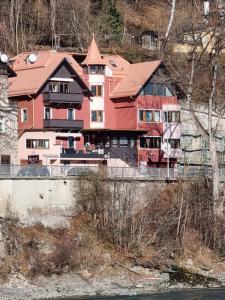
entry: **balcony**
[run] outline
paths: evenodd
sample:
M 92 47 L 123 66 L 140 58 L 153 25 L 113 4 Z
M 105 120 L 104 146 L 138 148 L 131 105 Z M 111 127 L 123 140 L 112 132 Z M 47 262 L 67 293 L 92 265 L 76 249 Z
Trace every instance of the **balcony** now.
M 98 151 L 94 152 L 86 152 L 86 153 L 82 151 L 77 151 L 74 149 L 63 149 L 63 151 L 60 156 L 60 158 L 65 159 L 65 158 L 81 160 L 92 160 L 92 159 L 96 160 L 100 160 L 104 159 L 104 155 L 102 152 L 101 155 Z
M 75 120 L 57 119 L 44 119 L 43 122 L 43 126 L 44 128 L 61 129 L 67 129 L 81 131 L 79 130 L 83 129 L 83 120 Z
M 76 106 L 82 103 L 83 98 L 83 94 L 79 93 L 66 93 L 48 92 L 44 92 L 43 95 L 44 104 L 47 105 L 48 105 L 66 106 L 67 105 L 72 106 Z

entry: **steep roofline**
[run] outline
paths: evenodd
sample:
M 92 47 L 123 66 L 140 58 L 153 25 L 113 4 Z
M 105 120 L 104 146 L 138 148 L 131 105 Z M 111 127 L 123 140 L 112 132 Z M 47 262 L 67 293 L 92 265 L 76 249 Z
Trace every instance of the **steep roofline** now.
M 71 65 L 66 57 L 64 57 L 56 67 L 54 70 L 47 78 L 41 86 L 36 92 L 35 95 L 43 89 L 46 84 L 48 79 L 55 73 L 57 69 L 61 67 L 64 63 L 67 65 L 75 76 L 73 76 L 73 77 L 77 76 L 76 77 L 81 85 L 84 85 L 82 86 L 86 89 L 84 91 L 86 95 L 93 96 L 92 92 L 80 76 L 76 71 Z
M 148 80 L 152 77 L 155 72 L 159 67 L 162 63 L 164 66 L 164 62 L 163 64 L 162 60 L 154 60 L 156 61 L 142 62 L 134 64 L 131 64 L 130 67 L 135 66 L 133 65 L 138 65 L 148 63 L 158 62 L 158 64 L 155 69 L 151 72 L 145 81 L 141 83 L 141 85 L 137 91 L 129 91 L 121 93 L 118 93 L 114 95 L 112 95 L 113 91 L 111 92 L 110 99 L 120 98 L 129 97 L 136 97 L 140 91 L 141 89 Z M 119 84 L 120 84 L 122 80 L 121 80 L 115 88 L 116 89 Z M 129 70 L 128 71 L 129 73 Z

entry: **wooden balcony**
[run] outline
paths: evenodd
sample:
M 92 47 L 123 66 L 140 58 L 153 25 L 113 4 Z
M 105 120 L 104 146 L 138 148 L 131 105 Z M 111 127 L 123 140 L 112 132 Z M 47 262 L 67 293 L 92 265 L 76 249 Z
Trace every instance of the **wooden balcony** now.
M 62 93 L 50 92 L 47 92 L 43 93 L 43 100 L 45 105 L 65 106 L 69 106 L 71 107 L 76 106 L 81 104 L 83 100 L 83 94 L 77 93 Z
M 44 119 L 43 122 L 43 126 L 44 128 L 59 129 L 67 129 L 81 131 L 79 130 L 83 129 L 83 120 L 75 120 L 57 119 Z

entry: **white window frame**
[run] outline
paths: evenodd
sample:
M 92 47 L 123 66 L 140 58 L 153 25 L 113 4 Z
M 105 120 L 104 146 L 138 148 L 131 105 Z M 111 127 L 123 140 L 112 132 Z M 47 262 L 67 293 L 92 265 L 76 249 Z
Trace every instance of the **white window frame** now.
M 97 83 L 91 83 L 90 86 L 90 91 L 92 88 L 92 86 L 101 86 L 102 91 L 102 95 L 101 96 L 97 95 L 91 96 L 93 97 L 100 98 L 104 98 L 104 84 L 99 83 L 101 84 Z
M 28 109 L 26 108 L 21 108 L 21 123 L 27 123 L 28 121 Z M 26 111 L 27 119 L 25 122 L 24 118 L 24 113 L 23 115 L 24 111 Z
M 162 113 L 160 109 L 150 109 L 146 108 L 148 109 L 140 108 L 142 109 L 138 109 L 138 122 L 143 123 L 161 123 L 162 121 Z M 160 117 L 159 121 L 141 121 L 140 118 L 140 111 L 150 111 L 154 112 L 156 111 L 160 113 Z
M 94 109 L 90 111 L 90 121 L 91 123 L 95 123 L 99 124 L 100 123 L 104 123 L 104 110 L 98 110 Z M 98 112 L 101 111 L 102 113 L 102 121 L 92 121 L 92 112 L 94 111 Z
M 50 107 L 44 107 L 44 119 L 47 120 L 45 117 L 45 112 L 46 108 L 49 108 L 50 110 L 50 119 L 52 119 L 52 108 Z

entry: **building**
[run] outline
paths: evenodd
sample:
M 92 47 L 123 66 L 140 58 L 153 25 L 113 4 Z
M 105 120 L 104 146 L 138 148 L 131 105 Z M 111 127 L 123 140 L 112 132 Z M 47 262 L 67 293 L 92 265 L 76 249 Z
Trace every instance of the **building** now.
M 8 78 L 15 78 L 16 74 L 8 65 L 7 63 L 0 62 L 0 164 L 18 164 L 18 155 L 17 157 L 18 151 L 17 142 L 18 138 L 17 109 L 17 103 L 14 101 L 8 98 Z
M 90 126 L 86 127 L 82 130 L 84 137 L 84 146 L 94 151 L 98 151 L 105 154 L 108 166 L 136 166 L 140 165 L 144 166 L 165 167 L 167 162 L 167 157 L 161 149 L 161 145 L 165 142 L 169 142 L 172 147 L 170 158 L 170 163 L 171 167 L 176 163 L 177 159 L 181 154 L 180 145 L 180 106 L 178 103 L 176 87 L 171 83 L 166 69 L 162 61 L 155 61 L 132 64 L 117 55 L 101 55 L 97 46 L 94 38 L 93 38 L 86 57 L 81 64 L 85 75 L 85 80 L 88 84 L 91 90 L 93 95 L 90 100 L 90 111 L 84 113 L 90 120 Z
M 84 121 L 81 112 L 81 105 L 85 108 L 88 96 L 92 94 L 81 77 L 82 73 L 82 69 L 69 54 L 52 51 L 39 51 L 36 53 L 23 53 L 13 58 L 12 63 L 12 68 L 17 74 L 17 78 L 10 78 L 10 83 L 9 92 L 10 98 L 17 101 L 19 108 L 18 122 L 19 132 L 18 151 L 20 164 L 36 163 L 41 164 L 58 164 L 62 163 L 61 158 L 62 154 L 67 152 L 71 148 L 79 148 L 82 143 L 82 138 L 80 132 L 84 125 Z
M 211 163 L 211 159 L 210 155 L 208 142 L 205 138 L 201 133 L 195 124 L 191 115 L 190 109 L 184 102 L 181 107 L 181 143 L 182 155 L 179 160 L 179 163 L 184 166 L 197 166 L 195 167 L 204 166 L 209 166 Z M 224 166 L 225 162 L 225 117 L 223 114 L 219 119 L 220 119 L 218 123 L 218 117 L 217 118 L 215 114 L 213 117 L 213 127 L 217 129 L 216 133 L 218 158 L 220 166 Z M 207 130 L 208 126 L 208 114 L 206 106 L 195 103 L 193 108 L 196 115 L 203 127 Z
M 172 148 L 170 155 L 170 166 L 173 167 L 181 154 L 180 145 L 180 106 L 178 102 L 176 87 L 171 81 L 165 66 L 161 60 L 132 64 L 118 55 L 101 55 L 93 36 L 87 55 L 72 53 L 71 54 L 51 51 L 40 51 L 36 53 L 24 53 L 14 58 L 13 68 L 18 74 L 16 79 L 11 79 L 10 96 L 17 100 L 20 108 L 19 119 L 19 156 L 21 164 L 33 163 L 46 164 L 93 165 L 104 164 L 123 167 L 132 166 L 139 166 L 166 167 L 168 159 L 161 147 L 164 142 L 169 142 Z

